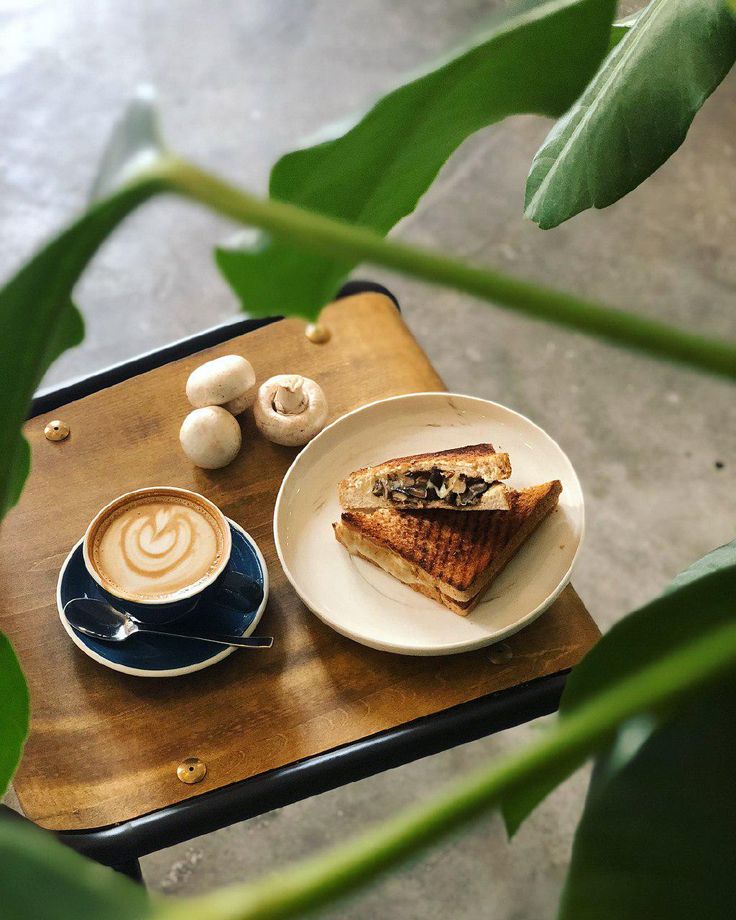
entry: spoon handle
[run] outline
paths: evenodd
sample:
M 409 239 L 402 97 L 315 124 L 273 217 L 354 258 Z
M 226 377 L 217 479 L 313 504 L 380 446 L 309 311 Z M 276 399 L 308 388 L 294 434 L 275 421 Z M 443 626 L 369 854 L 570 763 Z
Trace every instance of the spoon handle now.
M 255 648 L 272 648 L 274 640 L 272 636 L 255 636 L 243 637 L 208 635 L 193 635 L 183 634 L 161 629 L 155 629 L 139 625 L 136 631 L 143 633 L 208 642 L 232 647 Z

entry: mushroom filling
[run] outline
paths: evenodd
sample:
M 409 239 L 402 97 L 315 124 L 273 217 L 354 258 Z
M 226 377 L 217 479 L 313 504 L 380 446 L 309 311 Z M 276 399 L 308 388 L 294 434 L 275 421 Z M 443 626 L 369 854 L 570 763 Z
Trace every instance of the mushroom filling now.
M 486 481 L 480 477 L 473 477 L 451 472 L 443 472 L 436 468 L 423 471 L 412 471 L 403 475 L 376 479 L 372 488 L 373 495 L 380 497 L 387 497 L 396 504 L 413 503 L 424 501 L 443 501 L 454 507 L 465 507 L 479 503 L 482 496 L 494 483 Z

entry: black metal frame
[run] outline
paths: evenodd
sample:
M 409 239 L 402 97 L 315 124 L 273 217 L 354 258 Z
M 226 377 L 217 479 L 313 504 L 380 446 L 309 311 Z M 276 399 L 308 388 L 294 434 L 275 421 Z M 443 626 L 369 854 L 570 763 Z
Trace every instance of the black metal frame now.
M 120 824 L 83 831 L 56 832 L 57 838 L 77 851 L 141 881 L 139 857 L 272 810 L 551 713 L 556 710 L 569 672 L 565 670 L 437 713 L 326 752 L 195 797 Z M 238 319 L 70 384 L 38 394 L 31 406 L 31 418 L 109 386 L 278 320 L 277 316 L 269 319 Z M 339 290 L 338 299 L 366 291 L 376 291 L 390 297 L 399 309 L 399 303 L 391 292 L 374 282 L 352 281 Z M 1 805 L 0 812 L 20 817 Z

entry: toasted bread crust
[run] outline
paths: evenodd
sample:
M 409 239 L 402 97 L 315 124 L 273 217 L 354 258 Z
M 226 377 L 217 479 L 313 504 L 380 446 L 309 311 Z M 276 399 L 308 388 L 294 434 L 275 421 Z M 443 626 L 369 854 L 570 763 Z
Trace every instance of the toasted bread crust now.
M 507 453 L 497 453 L 490 443 L 464 446 L 436 452 L 396 458 L 374 466 L 361 468 L 353 472 L 339 483 L 338 495 L 341 506 L 349 510 L 363 510 L 379 508 L 398 508 L 389 498 L 373 496 L 372 490 L 375 479 L 391 475 L 400 476 L 412 471 L 436 467 L 443 472 L 456 472 L 471 476 L 479 476 L 490 482 L 507 479 L 511 474 L 511 466 Z M 479 505 L 469 505 L 454 509 L 461 511 L 474 511 L 506 508 L 506 503 L 503 491 L 496 489 L 494 493 L 483 497 Z M 406 502 L 405 508 L 448 508 L 444 501 L 417 501 L 412 503 Z
M 497 454 L 492 444 L 488 443 L 470 445 L 439 451 L 394 458 L 372 467 L 365 467 L 355 471 L 352 476 L 369 471 L 381 471 L 384 467 L 389 468 L 395 466 L 399 466 L 409 463 L 417 464 L 441 462 L 446 459 L 450 462 L 459 459 L 466 459 L 470 462 L 480 459 L 486 459 L 490 456 L 505 457 L 505 454 Z
M 413 589 L 427 597 L 441 604 L 460 616 L 467 616 L 477 605 L 482 596 L 482 592 L 477 595 L 474 599 L 468 602 L 460 602 L 455 600 L 436 588 L 418 584 L 412 585 Z
M 467 613 L 476 604 L 484 590 L 506 565 L 522 544 L 557 504 L 562 487 L 557 480 L 516 492 L 509 489 L 510 510 L 506 512 L 481 512 L 471 515 L 463 515 L 451 510 L 397 512 L 385 509 L 369 512 L 344 512 L 335 534 L 351 551 L 359 553 L 362 542 L 377 564 L 409 583 L 402 573 L 411 572 L 411 586 L 432 597 L 459 613 Z M 346 540 L 344 528 L 352 532 L 350 540 Z

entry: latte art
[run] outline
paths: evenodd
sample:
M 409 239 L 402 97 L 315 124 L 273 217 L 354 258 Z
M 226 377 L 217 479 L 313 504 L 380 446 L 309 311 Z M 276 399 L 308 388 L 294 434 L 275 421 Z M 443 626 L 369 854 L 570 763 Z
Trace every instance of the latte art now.
M 92 547 L 92 557 L 95 568 L 103 583 L 126 594 L 143 599 L 162 598 L 173 595 L 211 575 L 220 565 L 224 550 L 222 527 L 205 506 L 178 496 L 154 493 L 139 498 L 112 510 L 97 530 Z
M 119 548 L 121 556 L 128 568 L 140 576 L 158 580 L 173 570 L 195 551 L 196 538 L 192 515 L 170 506 L 150 510 L 127 520 L 120 529 Z

